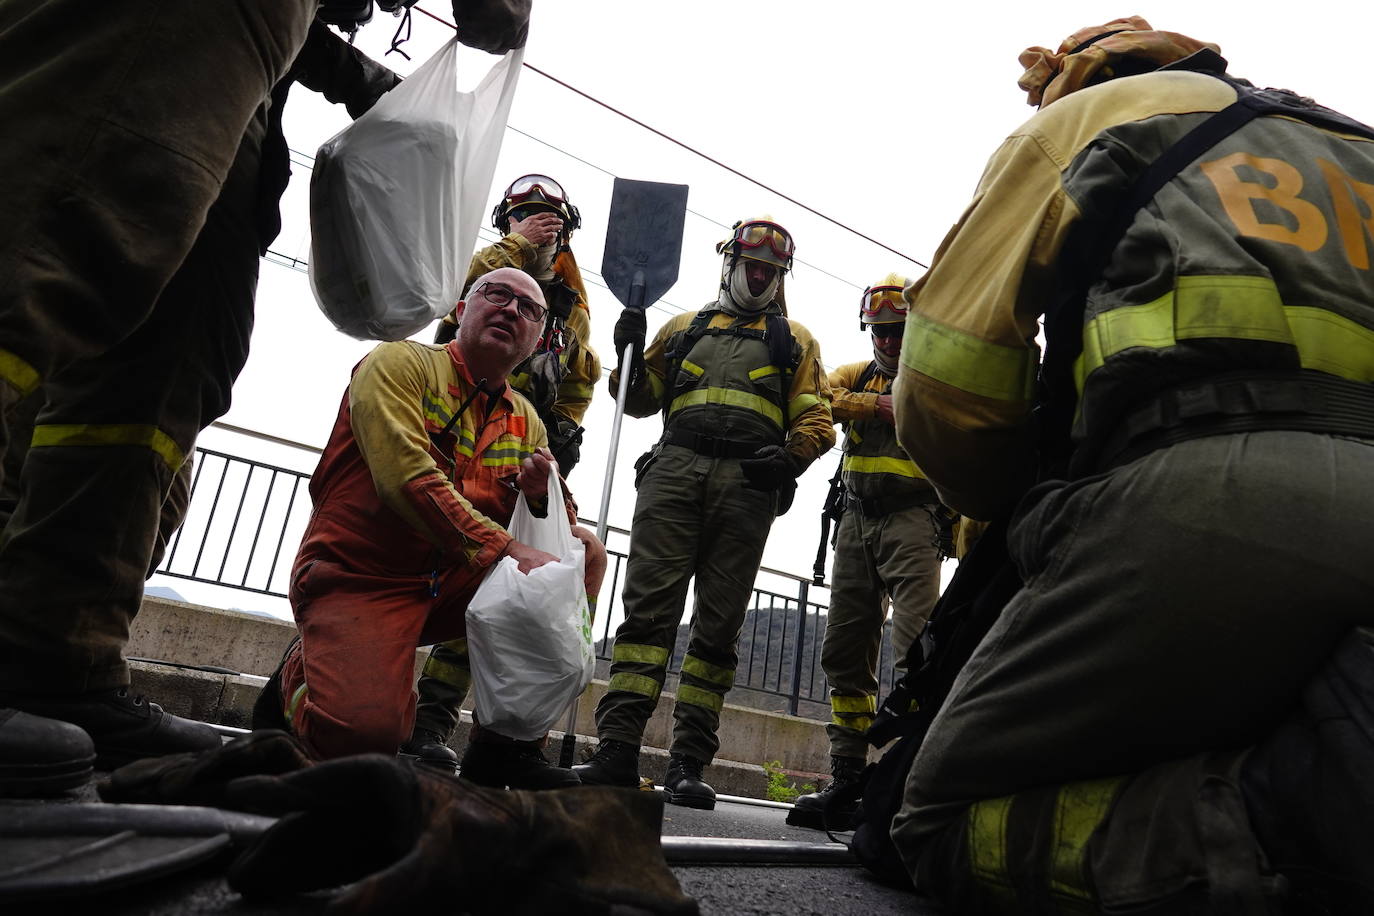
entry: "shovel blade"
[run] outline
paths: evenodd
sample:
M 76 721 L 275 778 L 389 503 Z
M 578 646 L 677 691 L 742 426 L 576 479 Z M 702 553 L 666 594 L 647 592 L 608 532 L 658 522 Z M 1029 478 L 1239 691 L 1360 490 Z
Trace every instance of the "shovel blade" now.
M 601 271 L 606 284 L 623 306 L 645 309 L 662 297 L 676 282 L 679 271 L 688 187 L 683 185 L 615 178 Z

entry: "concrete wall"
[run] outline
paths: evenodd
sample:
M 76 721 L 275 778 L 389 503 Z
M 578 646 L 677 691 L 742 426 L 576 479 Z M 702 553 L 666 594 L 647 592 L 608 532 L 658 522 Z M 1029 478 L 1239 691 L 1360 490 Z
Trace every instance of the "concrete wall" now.
M 161 665 L 136 665 L 137 688 L 175 712 L 230 726 L 247 727 L 251 707 L 263 680 L 273 672 L 295 631 L 294 624 L 259 615 L 203 607 L 156 597 L 146 597 L 132 628 L 127 655 L 183 665 L 208 666 L 219 671 L 169 669 Z M 829 753 L 823 722 L 727 704 L 722 713 L 720 759 L 758 766 L 774 759 L 787 771 L 803 774 L 829 773 Z M 666 748 L 671 741 L 673 695 L 666 692 L 647 728 L 644 741 L 646 748 Z M 595 735 L 593 712 L 607 685 L 595 679 L 580 700 L 575 731 L 580 735 Z M 653 775 L 660 755 L 645 753 L 645 775 Z M 427 652 L 419 650 L 416 659 L 417 676 Z M 461 735 L 453 743 L 461 748 Z

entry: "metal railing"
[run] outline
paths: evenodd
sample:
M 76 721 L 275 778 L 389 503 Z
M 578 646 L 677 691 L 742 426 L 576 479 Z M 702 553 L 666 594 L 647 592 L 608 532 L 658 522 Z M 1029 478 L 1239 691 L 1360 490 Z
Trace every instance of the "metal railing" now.
M 172 540 L 158 574 L 280 598 L 286 598 L 292 562 L 310 516 L 309 474 L 197 446 L 189 509 L 185 521 Z M 827 604 L 815 599 L 810 577 L 761 567 L 739 641 L 736 679 L 730 702 L 815 718 L 829 719 L 828 686 L 819 662 Z M 611 526 L 608 538 L 608 573 L 602 589 L 594 634 L 599 676 L 607 676 L 613 638 L 612 623 L 624 618 L 621 589 L 627 557 L 629 531 Z M 880 659 L 880 695 L 890 689 L 892 677 L 890 626 L 884 629 Z M 689 621 L 684 618 L 669 665 L 670 684 L 679 675 L 688 640 Z M 222 429 L 318 453 L 318 449 L 221 424 Z M 765 588 L 763 581 L 780 584 Z

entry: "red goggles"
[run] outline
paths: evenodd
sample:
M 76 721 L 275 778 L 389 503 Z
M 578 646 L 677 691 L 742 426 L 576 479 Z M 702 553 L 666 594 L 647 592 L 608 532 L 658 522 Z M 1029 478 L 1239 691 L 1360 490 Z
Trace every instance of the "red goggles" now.
M 543 201 L 555 204 L 568 203 L 565 191 L 557 181 L 545 175 L 531 174 L 516 179 L 508 188 L 503 196 L 510 206 L 532 198 L 537 191 Z
M 909 310 L 903 295 L 903 288 L 899 286 L 877 286 L 865 289 L 861 302 L 861 313 L 863 317 L 868 318 L 878 317 L 885 309 L 890 310 L 901 316 L 905 316 Z
M 766 246 L 775 256 L 785 262 L 790 262 L 795 250 L 794 242 L 787 230 L 775 223 L 765 221 L 755 221 L 742 224 L 735 229 L 734 241 L 744 249 L 755 249 Z

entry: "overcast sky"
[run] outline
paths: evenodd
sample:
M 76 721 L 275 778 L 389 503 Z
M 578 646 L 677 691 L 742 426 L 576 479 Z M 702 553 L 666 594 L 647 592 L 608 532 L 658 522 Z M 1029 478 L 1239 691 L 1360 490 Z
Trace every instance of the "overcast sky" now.
M 923 263 L 971 197 L 983 164 L 1005 135 L 1032 114 L 1016 84 L 1018 51 L 1033 43 L 1053 48 L 1070 32 L 1120 15 L 1141 14 L 1155 26 L 1219 44 L 1235 75 L 1301 92 L 1361 120 L 1374 121 L 1364 37 L 1333 2 L 1222 4 L 1158 2 L 1135 9 L 1066 0 L 1050 5 L 1000 2 L 938 4 L 893 0 L 845 4 L 807 0 L 767 4 L 699 0 L 675 4 L 626 0 L 536 0 L 525 61 Z M 547 172 L 562 182 L 585 219 L 572 245 L 588 281 L 594 344 L 608 366 L 615 364 L 609 335 L 620 307 L 598 281 L 613 176 L 689 184 L 681 279 L 649 317 L 650 334 L 672 314 L 715 298 L 720 260 L 712 248 L 735 220 L 767 213 L 789 228 L 796 239 L 798 264 L 786 283 L 790 314 L 817 334 L 828 366 L 868 358 L 871 351 L 857 323 L 858 294 L 891 270 L 916 278 L 924 269 L 690 154 L 526 69 L 521 77 L 486 213 L 508 181 L 523 172 Z M 251 358 L 237 385 L 227 422 L 318 446 L 324 444 L 352 365 L 374 345 L 343 337 L 318 313 L 304 273 L 264 260 Z M 808 574 L 817 541 L 819 505 L 839 454 L 832 451 L 807 473 L 792 512 L 776 525 L 764 563 Z M 613 402 L 602 386 L 587 415 L 583 462 L 570 481 L 586 516 L 599 509 Z M 358 34 L 360 48 L 406 75 L 451 37 L 451 29 L 417 13 L 407 51 L 413 60 L 385 54 L 397 22 L 382 13 Z M 287 142 L 307 157 L 349 121 L 342 109 L 297 86 L 286 111 Z M 628 467 L 662 430 L 658 419 L 626 421 L 609 521 L 627 527 L 634 507 Z M 308 260 L 307 167 L 297 164 L 283 205 L 284 229 L 273 250 Z M 312 456 L 253 448 L 210 430 L 201 442 L 310 470 Z M 462 58 L 474 82 L 496 58 L 469 51 Z M 449 20 L 445 0 L 421 0 L 420 5 Z M 479 247 L 496 236 L 485 222 Z

